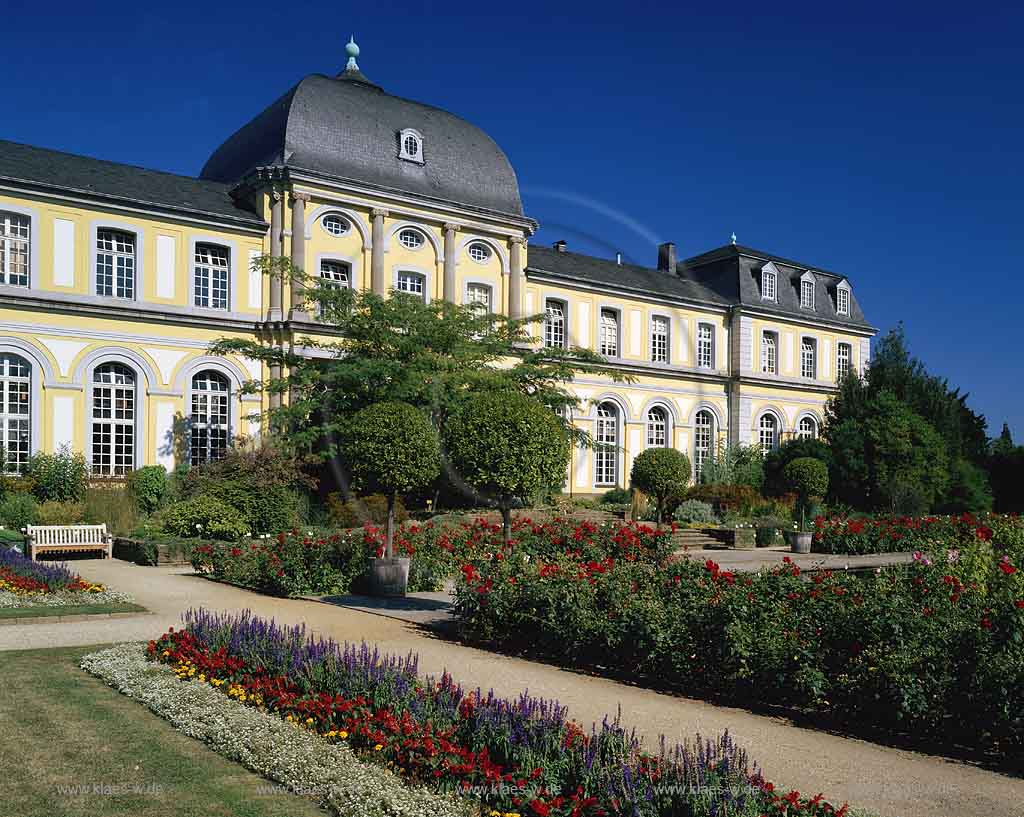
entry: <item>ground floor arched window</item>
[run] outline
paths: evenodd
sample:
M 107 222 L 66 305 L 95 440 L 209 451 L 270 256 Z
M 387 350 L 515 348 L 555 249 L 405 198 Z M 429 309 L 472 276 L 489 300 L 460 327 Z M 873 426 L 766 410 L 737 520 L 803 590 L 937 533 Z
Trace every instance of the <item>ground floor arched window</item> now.
M 100 476 L 123 476 L 134 469 L 136 456 L 137 390 L 137 379 L 134 371 L 121 363 L 106 363 L 94 369 L 91 399 L 91 465 L 93 473 Z
M 230 440 L 230 385 L 226 376 L 214 371 L 201 371 L 192 378 L 191 389 L 190 442 L 190 463 L 196 465 L 222 459 L 226 454 Z
M 15 354 L 0 354 L 0 447 L 3 455 L 0 459 L 0 470 L 9 473 L 22 473 L 27 466 L 31 451 L 31 366 L 27 360 Z
M 761 416 L 759 423 L 759 441 L 761 448 L 763 454 L 767 455 L 778 446 L 778 423 L 776 418 L 771 414 L 767 413 Z
M 597 445 L 594 452 L 595 462 L 595 484 L 599 486 L 613 486 L 618 484 L 619 411 L 614 404 L 606 402 L 599 405 L 597 409 L 597 419 L 594 438 Z

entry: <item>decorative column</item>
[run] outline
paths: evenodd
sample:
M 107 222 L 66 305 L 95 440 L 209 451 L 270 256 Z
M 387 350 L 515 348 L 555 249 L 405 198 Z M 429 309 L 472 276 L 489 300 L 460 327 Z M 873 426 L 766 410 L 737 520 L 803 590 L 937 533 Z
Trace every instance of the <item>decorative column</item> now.
M 373 293 L 382 296 L 386 293 L 384 263 L 384 220 L 388 213 L 387 209 L 375 208 L 372 211 L 372 247 L 371 270 L 371 285 Z
M 444 258 L 443 281 L 443 298 L 450 303 L 457 303 L 458 297 L 456 290 L 456 233 L 459 229 L 459 225 L 452 223 L 445 223 L 443 227 L 444 231 Z
M 523 249 L 526 245 L 526 239 L 521 237 L 514 237 L 509 240 L 511 245 L 510 262 L 509 298 L 509 317 L 515 319 L 522 318 L 522 294 L 524 280 L 523 265 Z
M 275 190 L 272 195 L 270 238 L 270 254 L 273 259 L 281 257 L 283 250 L 282 232 L 283 228 L 283 196 L 281 192 Z M 267 320 L 272 321 L 279 321 L 283 319 L 282 303 L 283 299 L 283 282 L 280 276 L 272 275 L 270 282 L 270 302 Z
M 305 286 L 301 276 L 305 271 L 305 205 L 310 199 L 309 194 L 293 191 L 291 195 L 292 201 L 291 260 L 295 275 L 291 282 L 291 319 L 308 319 L 305 310 Z

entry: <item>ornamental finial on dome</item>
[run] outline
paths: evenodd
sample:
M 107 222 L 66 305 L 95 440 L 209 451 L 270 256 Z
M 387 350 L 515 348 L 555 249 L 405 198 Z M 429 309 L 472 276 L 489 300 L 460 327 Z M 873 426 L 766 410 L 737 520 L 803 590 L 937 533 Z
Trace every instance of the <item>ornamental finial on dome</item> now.
M 354 36 L 350 36 L 348 44 L 344 47 L 348 56 L 348 60 L 346 66 L 346 70 L 353 71 L 358 71 L 359 69 L 356 60 L 360 53 L 360 49 L 354 40 Z

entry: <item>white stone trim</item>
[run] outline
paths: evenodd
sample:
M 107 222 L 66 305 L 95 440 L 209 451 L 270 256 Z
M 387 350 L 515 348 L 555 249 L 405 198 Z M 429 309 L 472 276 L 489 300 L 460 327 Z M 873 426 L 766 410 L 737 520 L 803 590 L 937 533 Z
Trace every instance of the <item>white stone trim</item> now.
M 312 240 L 312 228 L 314 223 L 320 224 L 323 216 L 333 213 L 343 216 L 359 234 L 362 242 L 362 249 L 369 247 L 371 243 L 370 227 L 363 216 L 354 210 L 342 205 L 332 203 L 328 203 L 319 206 L 306 216 L 305 229 L 305 236 L 307 240 Z M 347 233 L 341 236 L 336 236 L 324 230 L 325 235 L 334 240 L 341 240 L 346 237 Z
M 490 237 L 473 234 L 468 234 L 457 244 L 456 264 L 462 255 L 468 256 L 468 246 L 473 243 L 481 243 L 486 245 L 495 253 L 499 260 L 502 275 L 506 275 L 510 274 L 510 262 L 509 255 L 504 246 L 499 242 Z M 490 261 L 478 262 L 470 257 L 470 260 L 477 264 L 485 264 Z

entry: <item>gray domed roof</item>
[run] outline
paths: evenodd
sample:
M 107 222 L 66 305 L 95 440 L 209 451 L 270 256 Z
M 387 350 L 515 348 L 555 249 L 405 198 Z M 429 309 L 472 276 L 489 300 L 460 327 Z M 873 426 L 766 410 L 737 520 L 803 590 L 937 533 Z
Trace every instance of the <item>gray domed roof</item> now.
M 235 183 L 257 167 L 283 166 L 478 208 L 523 216 L 516 176 L 505 154 L 484 131 L 441 109 L 389 95 L 356 70 L 349 69 L 334 79 L 320 74 L 310 75 L 229 138 L 213 153 L 200 174 L 203 179 Z M 407 128 L 416 130 L 423 137 L 422 164 L 399 158 L 399 132 Z

